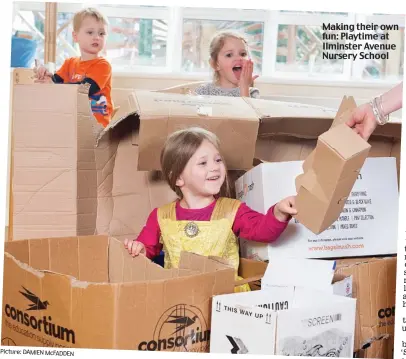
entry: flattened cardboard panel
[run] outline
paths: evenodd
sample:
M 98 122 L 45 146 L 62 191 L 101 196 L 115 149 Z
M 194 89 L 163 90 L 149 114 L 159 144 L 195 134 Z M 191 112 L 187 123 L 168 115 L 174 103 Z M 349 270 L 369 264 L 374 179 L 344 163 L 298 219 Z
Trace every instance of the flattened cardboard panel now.
M 84 281 L 103 283 L 108 283 L 108 237 L 104 236 L 87 236 L 78 238 L 78 250 L 79 272 L 79 280 Z
M 40 238 L 44 232 L 48 233 L 50 238 L 69 237 L 76 234 L 76 230 L 72 227 L 61 226 L 55 227 L 50 225 L 40 229 L 34 230 L 28 229 L 24 227 L 14 229 L 13 235 L 17 236 L 20 238 Z M 20 240 L 17 238 L 13 238 L 13 240 Z
M 31 109 L 36 112 L 51 112 L 49 109 L 49 102 L 52 98 L 52 107 L 57 109 L 61 114 L 72 113 L 72 109 L 76 107 L 76 94 L 78 90 L 78 87 L 67 84 L 31 84 L 29 85 L 18 85 L 14 86 L 13 106 L 17 109 Z M 55 89 L 58 85 L 58 96 L 55 96 Z M 38 96 L 38 92 L 42 92 L 42 96 Z
M 4 243 L 5 247 L 4 248 L 5 252 L 7 252 L 15 258 L 20 261 L 24 263 L 29 264 L 29 254 L 30 256 L 29 241 L 27 240 L 22 240 L 20 241 L 8 241 Z
M 51 231 L 54 226 L 55 229 L 75 230 L 76 226 L 76 217 L 75 213 L 68 213 L 64 214 L 62 213 L 57 217 L 53 216 L 50 212 L 42 214 L 41 212 L 32 212 L 21 215 L 16 215 L 15 218 L 17 223 L 15 223 L 16 230 L 29 230 L 28 225 L 32 229 L 33 233 L 40 231 L 44 228 L 51 229 Z M 29 235 L 25 237 L 20 237 L 21 239 L 32 238 L 45 238 L 31 235 Z M 43 198 L 45 196 L 40 196 Z
M 75 331 L 76 342 L 78 347 L 87 348 L 114 349 L 114 333 L 117 324 L 115 312 L 116 308 L 116 286 L 100 284 L 94 285 L 89 284 L 85 288 L 79 287 L 85 284 L 82 282 L 77 284 L 73 283 L 72 288 L 72 326 Z
M 13 226 L 13 239 L 36 238 L 43 238 L 51 235 L 48 224 L 52 222 L 62 226 L 64 234 L 75 234 L 76 224 L 67 214 L 75 214 L 76 208 L 75 199 L 76 178 L 73 174 L 76 167 L 76 100 L 77 88 L 69 85 L 58 86 L 58 96 L 55 96 L 56 87 L 51 85 L 40 85 L 18 85 L 14 87 L 13 116 L 14 161 L 13 166 Z M 48 223 L 37 221 L 38 217 L 47 217 Z M 59 210 L 55 212 L 54 203 L 59 203 Z M 43 96 L 35 96 L 38 90 L 42 92 Z M 49 99 L 53 99 L 51 107 Z
M 50 262 L 50 270 L 55 272 L 72 276 L 75 278 L 79 278 L 80 274 L 79 273 L 78 248 L 78 240 L 75 236 L 71 238 L 52 238 L 49 240 Z
M 45 168 L 57 170 L 62 168 L 66 168 L 67 163 L 72 162 L 72 149 L 70 148 L 46 147 L 48 148 L 36 147 L 34 151 L 29 151 L 28 144 L 23 144 L 13 152 L 14 160 L 19 164 L 19 168 L 24 169 L 32 169 Z M 16 138 L 18 139 L 22 134 L 18 135 L 17 133 Z M 30 141 L 33 142 L 32 136 L 30 136 Z
M 30 260 L 29 265 L 33 268 L 40 270 L 50 270 L 50 261 L 49 254 L 50 256 L 49 245 L 49 239 L 36 239 L 28 241 L 30 254 Z
M 14 145 L 16 150 L 29 152 L 31 149 L 49 153 L 51 149 L 65 149 L 68 153 L 72 153 L 77 140 L 75 137 L 76 115 L 73 107 L 70 113 L 63 113 L 58 110 L 49 111 L 45 110 L 36 112 L 29 107 L 24 107 L 18 108 L 14 103 L 13 122 L 13 129 Z M 35 98 L 40 98 L 36 94 Z M 55 109 L 58 107 L 51 106 Z M 54 120 L 58 117 L 58 121 Z
M 100 132 L 102 128 L 91 114 L 90 106 L 88 96 L 82 93 L 77 96 L 78 105 L 78 114 L 79 112 L 77 127 L 77 169 L 76 173 L 77 177 L 76 181 L 77 187 L 77 210 L 78 216 L 77 227 L 78 235 L 90 235 L 95 233 L 97 212 L 97 193 L 99 186 L 98 178 L 96 168 L 97 168 L 95 147 L 96 139 L 96 132 Z

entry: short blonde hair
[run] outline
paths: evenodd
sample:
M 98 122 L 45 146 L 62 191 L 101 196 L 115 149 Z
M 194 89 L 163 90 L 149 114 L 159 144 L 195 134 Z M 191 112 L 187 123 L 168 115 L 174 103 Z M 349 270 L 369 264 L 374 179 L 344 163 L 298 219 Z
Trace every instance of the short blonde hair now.
M 182 193 L 176 185 L 176 181 L 181 175 L 190 159 L 201 145 L 204 140 L 206 140 L 212 144 L 220 153 L 219 146 L 219 141 L 216 135 L 209 131 L 199 127 L 193 127 L 177 131 L 169 135 L 161 152 L 161 166 L 163 177 L 173 191 L 181 198 L 183 197 Z M 230 188 L 226 167 L 226 175 L 225 180 L 220 190 L 219 196 L 223 196 L 230 197 Z M 227 164 L 223 161 L 225 168 Z
M 210 56 L 210 65 L 214 71 L 214 77 L 213 79 L 214 83 L 217 83 L 219 79 L 218 73 L 215 69 L 218 60 L 218 56 L 225 43 L 228 38 L 234 38 L 240 40 L 244 43 L 248 53 L 248 45 L 247 41 L 243 35 L 233 31 L 227 30 L 225 31 L 221 31 L 216 33 L 211 40 L 209 48 Z
M 107 26 L 109 25 L 107 18 L 98 10 L 94 8 L 85 8 L 76 13 L 75 14 L 73 18 L 73 29 L 75 32 L 79 31 L 83 21 L 86 17 L 92 17 L 96 19 L 97 21 L 102 23 Z

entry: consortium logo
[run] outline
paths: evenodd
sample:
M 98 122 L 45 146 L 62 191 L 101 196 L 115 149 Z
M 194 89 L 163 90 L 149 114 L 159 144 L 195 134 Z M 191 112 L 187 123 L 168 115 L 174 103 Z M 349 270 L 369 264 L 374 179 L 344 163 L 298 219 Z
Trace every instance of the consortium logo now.
M 44 315 L 38 318 L 34 315 L 31 314 L 36 311 L 46 311 L 50 303 L 46 300 L 42 300 L 35 294 L 33 292 L 22 286 L 23 291 L 18 292 L 28 300 L 28 303 L 25 310 L 19 309 L 7 303 L 5 304 L 4 311 L 6 316 L 14 321 L 24 325 L 46 335 L 65 341 L 69 343 L 75 344 L 75 332 L 72 330 L 56 324 L 52 322 L 52 317 Z
M 151 340 L 141 342 L 138 346 L 138 350 L 149 351 L 166 351 L 201 352 L 207 352 L 209 347 L 210 333 L 207 323 L 202 313 L 199 308 L 185 304 L 180 304 L 170 308 L 163 313 L 157 323 Z

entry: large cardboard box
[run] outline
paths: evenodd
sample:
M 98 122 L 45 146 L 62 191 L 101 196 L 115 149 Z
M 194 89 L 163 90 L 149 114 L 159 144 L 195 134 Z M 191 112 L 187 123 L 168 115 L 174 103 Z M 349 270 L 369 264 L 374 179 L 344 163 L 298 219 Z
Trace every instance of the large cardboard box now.
M 252 167 L 255 151 L 255 144 L 258 132 L 259 118 L 253 107 L 242 98 L 224 97 L 200 97 L 171 93 L 164 93 L 152 91 L 133 91 L 128 97 L 130 109 L 128 115 L 114 118 L 98 137 L 96 141 L 101 141 L 113 129 L 124 121 L 139 121 L 139 139 L 136 143 L 139 149 L 137 168 L 142 171 L 160 170 L 160 154 L 168 135 L 176 130 L 192 126 L 203 127 L 215 133 L 219 138 L 221 150 L 224 155 L 228 168 L 232 170 L 248 169 Z
M 335 279 L 339 280 L 344 277 L 351 275 L 353 278 L 353 295 L 357 300 L 357 317 L 355 333 L 355 348 L 356 352 L 362 352 L 362 356 L 366 358 L 374 358 L 393 359 L 394 345 L 395 314 L 396 296 L 396 257 L 387 257 L 385 258 L 355 258 L 338 260 Z
M 333 280 L 336 283 L 350 277 L 352 278 L 352 297 L 357 300 L 354 345 L 354 355 L 369 358 L 393 359 L 395 309 L 396 299 L 396 257 L 374 258 L 362 258 L 336 259 L 336 268 Z M 254 266 L 250 260 L 241 259 L 240 272 L 246 275 L 264 275 L 268 266 L 267 263 L 258 261 Z M 254 290 L 260 290 L 262 283 L 258 281 L 250 288 Z
M 82 348 L 184 351 L 207 352 L 209 348 L 211 321 L 211 299 L 213 295 L 233 293 L 235 274 L 233 268 L 214 258 L 208 258 L 189 253 L 182 253 L 180 269 L 165 270 L 142 256 L 132 258 L 119 240 L 105 236 L 87 236 L 80 237 L 26 240 L 7 242 L 5 246 L 2 325 L 1 341 L 9 345 Z
M 291 220 L 285 230 L 276 242 L 270 244 L 248 241 L 241 239 L 241 252 L 244 257 L 272 261 L 272 257 L 288 256 L 310 258 L 327 258 L 352 257 L 397 254 L 398 220 L 398 207 L 399 197 L 396 162 L 394 157 L 367 158 L 353 186 L 340 216 L 330 227 L 319 235 L 315 234 L 295 219 Z M 276 163 L 262 163 L 246 173 L 236 181 L 236 191 L 240 199 L 253 209 L 265 214 L 270 207 L 287 196 L 295 195 L 295 179 L 302 171 L 303 161 L 289 161 Z M 316 211 L 311 212 L 316 218 Z
M 272 124 L 279 124 L 289 120 L 327 122 L 334 117 L 335 111 L 313 106 L 238 98 L 198 97 L 123 89 L 113 89 L 112 94 L 115 104 L 119 109 L 111 126 L 102 132 L 91 115 L 86 90 L 77 85 L 40 85 L 19 83 L 14 85 L 12 109 L 13 129 L 13 157 L 11 179 L 13 203 L 10 216 L 10 232 L 14 241 L 20 239 L 102 234 L 110 234 L 119 239 L 136 236 L 141 230 L 151 210 L 176 198 L 175 193 L 151 171 L 138 171 L 139 153 L 143 150 L 140 159 L 150 159 L 156 168 L 157 153 L 150 157 L 149 150 L 157 151 L 168 131 L 167 126 L 173 130 L 187 125 L 199 125 L 206 126 L 222 136 L 226 155 L 253 159 L 255 144 L 254 129 Z M 197 114 L 197 102 L 201 105 L 207 104 L 212 110 L 212 117 Z M 242 133 L 247 147 L 243 149 L 238 141 Z M 146 143 L 145 138 L 152 139 L 155 132 L 159 135 L 151 144 Z M 277 133 L 285 133 L 286 128 L 280 128 Z M 263 112 L 260 108 L 266 108 L 269 113 Z M 135 114 L 139 110 L 139 118 Z
M 212 313 L 212 324 L 210 352 L 215 353 L 302 356 L 331 356 L 348 358 L 352 356 L 354 344 L 355 313 L 356 305 L 356 299 L 321 292 L 302 287 L 284 286 L 275 286 L 269 288 L 251 292 L 215 296 L 213 300 Z

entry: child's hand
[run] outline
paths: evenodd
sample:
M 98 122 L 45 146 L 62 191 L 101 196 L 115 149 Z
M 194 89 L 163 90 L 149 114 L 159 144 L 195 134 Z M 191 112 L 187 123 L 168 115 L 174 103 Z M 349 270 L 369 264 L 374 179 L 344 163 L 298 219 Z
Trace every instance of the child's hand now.
M 249 89 L 253 84 L 253 82 L 260 76 L 256 75 L 254 76 L 252 75 L 253 71 L 253 64 L 252 60 L 248 59 L 250 60 L 243 60 L 241 76 L 240 77 L 239 85 L 242 97 L 243 96 L 249 97 Z
M 135 240 L 131 240 L 125 239 L 124 244 L 125 248 L 128 250 L 129 254 L 133 256 L 134 257 L 140 255 L 138 254 L 142 254 L 145 255 L 146 251 L 145 245 L 144 244 L 140 242 Z
M 295 197 L 292 196 L 284 199 L 277 203 L 274 208 L 274 214 L 277 219 L 281 222 L 285 222 L 291 219 L 292 216 L 297 214 L 297 211 L 295 207 Z
M 45 66 L 38 66 L 38 64 L 36 60 L 36 65 L 33 69 L 37 79 L 35 82 L 51 82 L 52 80 L 52 73 L 51 73 L 47 70 Z
M 41 79 L 38 79 L 34 80 L 34 83 L 53 83 L 52 78 L 48 76 L 45 76 L 44 78 L 40 80 Z

